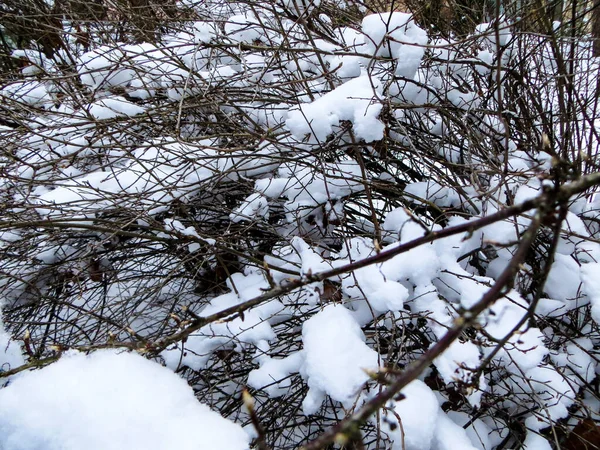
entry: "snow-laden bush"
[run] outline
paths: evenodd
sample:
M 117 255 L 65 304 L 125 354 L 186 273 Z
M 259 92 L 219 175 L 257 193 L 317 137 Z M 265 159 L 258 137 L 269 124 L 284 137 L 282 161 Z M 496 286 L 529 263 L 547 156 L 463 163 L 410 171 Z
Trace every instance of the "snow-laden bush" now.
M 1 143 L 0 294 L 7 333 L 0 334 L 2 373 L 9 383 L 0 392 L 0 448 L 198 448 L 245 448 L 249 439 L 259 448 L 385 448 L 419 450 L 528 448 L 545 450 L 561 443 L 582 418 L 598 419 L 597 350 L 600 343 L 600 260 L 598 199 L 597 70 L 588 40 L 571 38 L 556 24 L 529 34 L 518 18 L 496 17 L 460 36 L 434 34 L 408 12 L 377 12 L 352 2 L 286 1 L 187 2 L 162 13 L 153 5 L 152 21 L 126 20 L 131 11 L 106 9 L 109 19 L 83 24 L 67 14 L 58 33 L 63 41 L 50 51 L 41 40 L 24 50 L 10 49 L 12 69 L 0 79 Z M 199 400 L 249 433 L 187 398 L 177 407 L 170 396 L 188 396 L 159 363 L 186 379 Z M 146 361 L 123 350 L 138 352 L 154 361 Z M 118 412 L 114 422 L 106 407 Z

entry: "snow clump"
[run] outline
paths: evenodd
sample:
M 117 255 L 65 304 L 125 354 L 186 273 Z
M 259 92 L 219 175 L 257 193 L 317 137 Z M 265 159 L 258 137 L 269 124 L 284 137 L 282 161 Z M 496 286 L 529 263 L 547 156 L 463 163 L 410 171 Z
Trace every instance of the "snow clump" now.
M 240 426 L 228 421 L 199 402 L 186 382 L 167 369 L 136 354 L 102 350 L 89 355 L 75 352 L 68 352 L 57 362 L 39 371 L 25 373 L 13 379 L 10 385 L 0 390 L 0 448 L 4 450 L 120 450 L 138 449 L 153 450 L 175 449 L 184 450 L 249 450 L 249 437 Z

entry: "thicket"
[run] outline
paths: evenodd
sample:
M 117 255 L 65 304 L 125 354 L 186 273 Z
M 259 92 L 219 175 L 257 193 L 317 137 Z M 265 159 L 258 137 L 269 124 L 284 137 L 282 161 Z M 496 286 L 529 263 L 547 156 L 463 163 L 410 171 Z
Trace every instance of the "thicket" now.
M 322 0 L 155 2 L 150 0 L 86 1 L 7 0 L 0 5 L 0 199 L 0 292 L 4 326 L 23 351 L 25 365 L 3 367 L 4 378 L 54 363 L 67 350 L 129 349 L 167 366 L 189 382 L 199 399 L 227 418 L 253 429 L 256 448 L 449 448 L 581 448 L 578 435 L 597 440 L 600 291 L 598 110 L 598 61 L 594 54 L 594 5 L 583 3 L 441 1 L 393 3 Z M 426 422 L 426 411 L 411 423 L 408 392 L 442 408 L 435 422 Z M 241 394 L 246 387 L 256 403 L 250 411 Z M 468 431 L 459 435 L 447 420 Z

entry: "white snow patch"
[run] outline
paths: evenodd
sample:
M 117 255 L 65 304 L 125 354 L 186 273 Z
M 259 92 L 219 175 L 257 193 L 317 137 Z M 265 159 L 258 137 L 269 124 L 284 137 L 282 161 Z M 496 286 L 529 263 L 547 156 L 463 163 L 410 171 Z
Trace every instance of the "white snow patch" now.
M 304 354 L 301 352 L 296 352 L 285 358 L 278 359 L 267 357 L 260 358 L 260 368 L 251 371 L 248 377 L 248 385 L 256 389 L 265 391 L 272 398 L 283 396 L 287 393 L 292 386 L 292 378 L 290 375 L 299 371 L 304 361 Z
M 57 362 L 39 371 L 25 373 L 0 391 L 0 447 L 4 450 L 116 450 L 143 449 L 148 450 L 174 448 L 182 450 L 212 450 L 216 449 L 245 450 L 249 448 L 248 437 L 241 427 L 225 419 L 199 402 L 186 382 L 167 369 L 136 354 L 102 350 L 88 356 L 70 351 Z
M 362 22 L 362 30 L 365 35 L 365 41 L 367 52 L 379 56 L 389 57 L 404 56 L 409 55 L 402 55 L 403 43 L 417 43 L 421 45 L 427 44 L 428 39 L 426 31 L 418 27 L 412 19 L 412 14 L 397 12 L 391 13 L 386 13 L 372 14 L 365 17 Z
M 392 450 L 430 450 L 435 435 L 437 431 L 438 416 L 442 415 L 436 395 L 425 383 L 419 380 L 414 380 L 401 391 L 405 398 L 399 401 L 395 401 L 389 408 L 392 412 L 386 408 L 382 412 L 382 424 L 393 442 Z
M 590 263 L 582 266 L 580 272 L 581 279 L 583 283 L 583 290 L 589 298 L 591 305 L 591 314 L 593 319 L 598 323 L 600 323 L 600 263 Z
M 350 312 L 343 305 L 329 305 L 305 322 L 302 329 L 302 338 L 304 346 L 305 360 L 301 373 L 306 380 L 310 390 L 303 404 L 304 414 L 314 414 L 321 404 L 316 400 L 327 394 L 333 399 L 347 405 L 352 403 L 357 393 L 369 379 L 365 369 L 374 371 L 378 369 L 378 353 L 366 345 L 364 334 Z
M 13 369 L 24 364 L 25 362 L 19 344 L 13 340 L 9 333 L 6 332 L 3 325 L 0 310 L 0 372 Z
M 111 98 L 105 98 L 94 103 L 89 106 L 89 112 L 92 117 L 98 120 L 111 119 L 117 117 L 121 117 L 126 116 L 130 117 L 144 113 L 144 108 L 136 105 L 120 97 L 115 97 Z
M 350 80 L 311 103 L 301 105 L 290 110 L 286 125 L 287 129 L 299 140 L 303 139 L 305 135 L 310 134 L 319 142 L 325 141 L 328 135 L 333 134 L 333 127 L 339 125 L 342 120 L 352 121 L 356 137 L 367 142 L 377 141 L 383 138 L 384 125 L 378 118 L 382 105 L 378 99 L 381 95 L 382 84 L 376 77 L 362 76 Z

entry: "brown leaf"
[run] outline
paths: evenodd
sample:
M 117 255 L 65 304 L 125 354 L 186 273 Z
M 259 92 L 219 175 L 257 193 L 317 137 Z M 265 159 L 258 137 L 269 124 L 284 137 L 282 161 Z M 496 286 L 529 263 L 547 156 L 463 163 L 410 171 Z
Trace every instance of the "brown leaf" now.
M 342 294 L 339 286 L 328 280 L 323 280 L 323 291 L 320 295 L 320 299 L 322 303 L 333 302 L 340 303 L 342 300 Z
M 88 268 L 88 273 L 91 280 L 95 282 L 101 282 L 103 279 L 104 272 L 100 262 L 97 258 L 93 258 L 90 262 Z
M 566 440 L 561 447 L 562 450 L 600 450 L 600 429 L 593 419 L 585 419 L 580 421 L 578 425 L 571 432 Z

